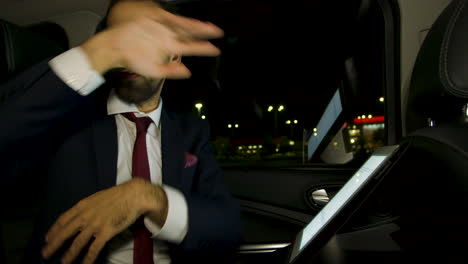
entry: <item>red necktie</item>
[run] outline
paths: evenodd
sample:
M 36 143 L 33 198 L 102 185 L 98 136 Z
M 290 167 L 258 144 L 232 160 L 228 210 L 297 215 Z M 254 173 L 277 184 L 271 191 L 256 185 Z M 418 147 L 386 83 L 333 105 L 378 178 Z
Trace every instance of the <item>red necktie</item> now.
M 146 143 L 146 133 L 149 126 L 153 121 L 148 117 L 137 118 L 133 113 L 123 113 L 122 115 L 135 123 L 137 132 L 134 147 L 132 161 L 132 177 L 140 177 L 149 181 L 151 181 L 150 176 L 150 172 L 147 152 Z M 144 224 L 143 217 L 142 215 L 134 224 L 131 230 L 132 230 L 134 240 L 133 261 L 134 264 L 153 264 L 153 241 L 151 237 L 151 233 L 147 230 Z

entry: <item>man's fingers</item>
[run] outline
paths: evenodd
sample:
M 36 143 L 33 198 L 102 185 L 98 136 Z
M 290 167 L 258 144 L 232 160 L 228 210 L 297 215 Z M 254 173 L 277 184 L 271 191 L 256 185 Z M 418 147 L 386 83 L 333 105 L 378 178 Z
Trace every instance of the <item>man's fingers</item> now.
M 186 36 L 186 34 L 180 34 L 160 24 L 153 21 L 142 20 L 141 25 L 147 37 L 143 40 L 146 43 L 140 47 L 144 47 L 146 52 L 153 51 L 158 51 L 153 55 L 171 55 L 175 54 L 185 56 L 216 56 L 220 54 L 220 50 L 206 39 L 202 39 L 191 36 Z M 168 52 L 174 54 L 164 54 Z
M 184 37 L 194 39 L 213 39 L 222 38 L 224 35 L 224 31 L 220 28 L 213 24 L 209 22 L 204 22 L 196 20 L 190 22 L 191 26 L 190 25 L 183 28 L 179 28 L 174 30 L 179 33 Z
M 172 62 L 174 63 L 170 63 L 158 66 L 160 72 L 168 79 L 186 79 L 191 77 L 191 73 L 189 69 L 183 64 L 182 63 Z
M 224 36 L 224 33 L 222 29 L 211 23 L 202 21 L 196 19 L 169 14 L 165 16 L 161 20 L 157 21 L 160 22 L 168 27 L 180 37 L 184 39 L 209 39 L 220 38 Z
M 100 234 L 102 235 L 98 235 L 95 240 L 91 245 L 89 248 L 87 253 L 84 259 L 83 264 L 93 264 L 96 259 L 98 255 L 108 240 L 109 239 L 107 235 Z
M 57 232 L 61 232 L 77 214 L 77 210 L 74 206 L 73 208 L 67 211 L 60 216 L 49 230 L 47 233 L 45 238 L 46 242 L 51 238 L 49 237 L 53 237 L 55 236 Z
M 83 220 L 78 219 L 74 218 L 74 219 L 64 226 L 60 225 L 62 227 L 59 231 L 57 225 L 56 227 L 57 222 L 54 224 L 53 229 L 57 230 L 57 232 L 51 232 L 47 237 L 46 245 L 42 252 L 44 258 L 49 258 L 53 254 L 62 246 L 65 241 L 74 235 L 83 228 L 85 224 Z
M 220 50 L 216 46 L 211 43 L 207 41 L 179 41 L 170 46 L 170 51 L 176 54 L 184 56 L 217 56 L 220 54 Z
M 83 230 L 74 240 L 71 246 L 65 254 L 62 259 L 62 264 L 71 263 L 74 261 L 74 260 L 82 250 L 89 241 L 90 239 L 94 234 L 93 230 L 89 229 L 85 230 Z
M 163 64 L 155 63 L 141 63 L 135 68 L 129 68 L 132 70 L 146 77 L 158 79 L 166 78 L 169 79 L 185 79 L 190 77 L 191 73 L 187 67 L 183 64 L 178 62 L 171 62 Z

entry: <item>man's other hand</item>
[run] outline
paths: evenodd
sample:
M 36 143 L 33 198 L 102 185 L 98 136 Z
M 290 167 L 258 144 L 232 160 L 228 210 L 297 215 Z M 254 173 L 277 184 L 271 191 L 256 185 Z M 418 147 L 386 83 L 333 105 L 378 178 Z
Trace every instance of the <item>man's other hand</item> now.
M 128 228 L 131 225 L 142 215 L 151 217 L 158 225 L 163 226 L 167 216 L 167 198 L 164 191 L 160 186 L 154 185 L 142 179 L 136 178 L 128 182 L 96 193 L 80 201 L 73 207 L 61 215 L 49 230 L 46 236 L 46 245 L 42 251 L 43 257 L 47 259 L 55 253 L 68 240 L 75 236 L 75 237 L 70 247 L 63 256 L 62 263 L 72 263 L 86 245 L 94 238 L 89 247 L 83 263 L 88 264 L 93 263 L 106 243 L 117 234 Z
M 223 31 L 218 27 L 210 23 L 176 15 L 163 10 L 160 6 L 152 1 L 121 1 L 111 8 L 107 22 L 108 28 L 82 44 L 81 47 L 87 55 L 93 68 L 98 72 L 102 74 L 113 68 L 126 68 L 135 73 L 148 77 L 158 79 L 164 78 L 177 79 L 188 78 L 191 74 L 184 64 L 177 61 L 172 61 L 171 58 L 183 56 L 218 56 L 221 51 L 207 40 L 223 37 Z

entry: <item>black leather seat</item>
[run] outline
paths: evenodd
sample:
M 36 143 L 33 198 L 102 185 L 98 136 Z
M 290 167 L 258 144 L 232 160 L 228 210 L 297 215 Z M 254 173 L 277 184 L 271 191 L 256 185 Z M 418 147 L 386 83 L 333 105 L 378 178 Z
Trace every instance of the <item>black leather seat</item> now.
M 468 8 L 465 0 L 455 0 L 448 6 L 433 25 L 424 42 L 419 53 L 413 72 L 408 97 L 406 119 L 406 132 L 410 133 L 418 129 L 427 127 L 432 122 L 437 126 L 449 123 L 462 123 L 467 121 L 459 119 L 464 116 L 462 111 L 468 100 L 468 33 Z
M 395 197 L 399 199 L 401 207 L 401 243 L 411 260 L 420 262 L 422 258 L 433 261 L 439 260 L 445 263 L 468 263 L 468 217 L 466 212 L 468 208 L 468 118 L 467 114 L 468 92 L 468 0 L 453 0 L 436 21 L 428 34 L 418 55 L 413 72 L 409 90 L 405 123 L 407 132 L 406 142 L 409 146 L 396 173 L 399 179 L 396 186 L 400 185 L 401 192 L 395 191 Z
M 13 76 L 25 70 L 45 58 L 57 55 L 67 49 L 68 39 L 64 30 L 57 24 L 50 22 L 33 25 L 28 28 L 19 26 L 4 20 L 0 20 L 0 84 Z

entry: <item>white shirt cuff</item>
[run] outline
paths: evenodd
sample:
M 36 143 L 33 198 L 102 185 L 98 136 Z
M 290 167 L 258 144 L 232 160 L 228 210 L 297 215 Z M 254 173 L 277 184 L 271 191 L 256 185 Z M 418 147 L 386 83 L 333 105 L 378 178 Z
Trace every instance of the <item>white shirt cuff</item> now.
M 163 189 L 165 190 L 168 201 L 168 213 L 166 221 L 162 228 L 161 228 L 147 217 L 144 218 L 144 223 L 147 229 L 152 233 L 152 237 L 165 240 L 174 243 L 181 243 L 185 237 L 187 233 L 188 229 L 188 208 L 187 203 L 184 196 L 181 192 L 176 189 L 166 185 L 163 185 Z
M 103 76 L 94 70 L 91 65 L 86 54 L 82 51 L 80 47 L 75 47 L 57 56 L 50 61 L 49 60 L 49 65 L 58 77 L 74 90 L 84 96 L 88 95 L 105 82 Z

